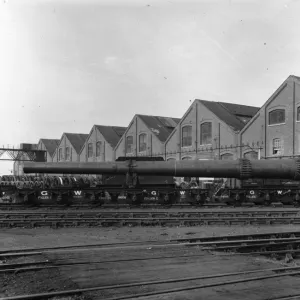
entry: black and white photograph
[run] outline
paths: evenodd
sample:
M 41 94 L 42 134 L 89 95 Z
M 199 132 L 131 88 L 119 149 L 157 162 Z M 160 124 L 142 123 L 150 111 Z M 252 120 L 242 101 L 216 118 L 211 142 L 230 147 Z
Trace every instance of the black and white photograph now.
M 0 0 L 0 300 L 242 300 L 300 300 L 300 0 Z

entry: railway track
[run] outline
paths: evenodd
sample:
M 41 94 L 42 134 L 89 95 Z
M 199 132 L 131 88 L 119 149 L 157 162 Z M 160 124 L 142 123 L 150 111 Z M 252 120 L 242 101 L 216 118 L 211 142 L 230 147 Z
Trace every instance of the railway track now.
M 193 212 L 115 212 L 90 212 L 67 213 L 61 212 L 18 212 L 4 214 L 0 212 L 0 227 L 40 227 L 47 226 L 54 227 L 99 226 L 107 227 L 108 226 L 191 226 L 214 225 L 270 225 L 293 224 L 300 224 L 300 217 L 296 211 L 292 212 L 280 211 L 267 211 L 263 212 L 259 211 L 251 212 Z
M 193 205 L 186 203 L 179 203 L 170 205 L 152 204 L 131 205 L 129 204 L 102 204 L 104 205 L 90 203 L 86 204 L 55 204 L 45 204 L 35 205 L 15 203 L 0 203 L 0 210 L 28 210 L 37 209 L 35 210 L 44 209 L 55 209 L 68 210 L 91 209 L 154 209 L 168 209 L 172 208 L 179 209 L 202 209 L 225 208 L 233 208 L 238 207 L 247 208 L 251 207 L 259 209 L 260 208 L 270 208 L 274 207 L 289 208 L 293 209 L 298 208 L 292 205 L 286 205 L 279 202 L 272 202 L 269 206 L 261 205 L 256 205 L 249 203 L 243 203 L 235 205 L 228 205 L 224 203 L 208 203 L 201 205 Z
M 295 276 L 300 275 L 300 267 L 281 268 L 277 268 L 261 270 L 256 270 L 239 272 L 218 274 L 203 276 L 178 278 L 152 281 L 144 281 L 136 283 L 120 284 L 115 285 L 97 286 L 72 290 L 68 290 L 45 293 L 33 294 L 0 298 L 3 300 L 17 300 L 24 299 L 22 300 L 43 299 L 47 299 L 53 297 L 58 297 L 80 295 L 85 292 L 90 292 L 121 289 L 128 288 L 141 288 L 146 286 L 165 285 L 172 283 L 177 283 L 177 284 L 199 280 L 205 281 L 206 280 L 227 277 L 232 277 L 250 275 L 257 273 L 262 273 L 262 275 L 239 279 L 234 279 L 210 283 L 199 284 L 186 287 L 181 287 L 177 288 L 160 290 L 152 292 L 138 293 L 128 295 L 106 298 L 106 300 L 112 300 L 135 299 L 142 297 L 163 295 L 176 293 L 185 291 L 205 289 L 206 288 L 218 287 L 228 285 L 243 283 L 247 283 L 253 281 L 259 281 L 272 278 L 276 278 L 288 276 Z M 300 293 L 295 295 L 289 295 L 295 297 L 300 295 Z M 277 273 L 270 276 L 269 272 Z
M 114 284 L 89 285 L 76 289 L 59 290 L 54 292 L 38 293 L 1 298 L 3 300 L 38 299 L 47 299 L 51 297 L 58 297 L 80 295 L 83 293 L 105 293 L 101 297 L 97 294 L 97 299 L 117 300 L 126 299 L 134 299 L 147 296 L 169 295 L 177 293 L 223 286 L 240 284 L 273 279 L 289 276 L 300 276 L 300 266 L 286 267 L 269 268 L 245 270 L 238 272 L 226 272 L 216 273 L 212 271 L 208 274 L 203 275 L 201 272 L 196 276 L 180 276 L 155 280 L 149 280 L 145 281 L 141 278 L 138 282 L 131 282 L 131 281 Z M 158 260 L 157 264 L 165 259 L 171 260 L 186 259 L 196 259 L 196 257 L 204 257 L 203 252 L 194 253 L 189 255 L 185 254 L 180 256 L 178 253 L 173 252 L 171 256 L 164 255 L 157 256 L 127 257 L 126 252 L 131 253 L 130 249 L 124 252 L 128 247 L 135 247 L 135 255 L 142 254 L 140 246 L 149 246 L 149 243 L 137 242 L 129 243 L 107 244 L 100 244 L 98 249 L 90 248 L 91 245 L 87 245 L 45 248 L 25 249 L 13 250 L 17 253 L 26 253 L 26 251 L 35 251 L 48 257 L 51 252 L 57 255 L 63 255 L 60 261 L 55 262 L 50 260 L 20 263 L 7 263 L 0 265 L 0 274 L 19 274 L 25 272 L 35 272 L 45 269 L 49 270 L 58 268 L 62 268 L 67 272 L 72 272 L 72 268 L 78 272 L 78 268 L 82 268 L 86 271 L 87 265 L 93 265 L 96 270 L 105 270 L 110 266 L 117 265 L 121 263 L 138 263 L 138 261 L 144 261 L 146 263 L 154 260 Z M 263 242 L 270 247 L 278 246 L 277 251 L 283 251 L 278 249 L 287 245 L 300 245 L 300 233 L 296 232 L 287 232 L 281 233 L 275 232 L 263 235 L 259 234 L 230 236 L 230 241 L 226 240 L 228 236 L 198 238 L 178 239 L 157 243 L 156 247 L 173 247 L 177 245 L 182 248 L 189 246 L 200 246 L 202 250 L 224 251 L 233 247 L 236 249 L 242 249 L 239 247 L 248 247 L 252 249 L 247 252 L 236 252 L 233 254 L 260 254 L 259 250 L 255 252 L 253 247 L 259 248 Z M 95 261 L 78 259 L 82 256 L 71 252 L 75 256 L 67 257 L 64 249 L 74 250 L 76 247 L 93 249 L 94 256 L 97 251 L 107 250 L 107 253 L 111 253 L 110 247 L 117 248 L 122 247 L 121 252 L 125 254 L 125 258 L 111 260 L 105 259 L 106 257 L 99 253 L 100 260 Z M 299 297 L 299 293 L 278 297 L 278 299 L 289 299 L 288 296 Z M 152 287 L 149 291 L 142 291 L 145 286 Z M 11 250 L 6 255 L 13 254 Z M 259 299 L 274 299 L 269 297 Z M 95 267 L 98 265 L 105 265 L 102 267 Z M 114 291 L 112 298 L 111 291 Z

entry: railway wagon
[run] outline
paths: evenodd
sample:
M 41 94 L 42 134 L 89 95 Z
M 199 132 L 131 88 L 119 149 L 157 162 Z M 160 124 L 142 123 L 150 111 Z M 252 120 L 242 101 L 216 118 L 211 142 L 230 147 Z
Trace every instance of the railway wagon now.
M 178 178 L 172 176 L 138 175 L 138 176 L 127 174 L 98 174 L 97 176 L 85 175 L 67 175 L 69 170 L 64 170 L 61 176 L 54 176 L 48 175 L 39 176 L 35 173 L 23 176 L 3 176 L 0 180 L 0 191 L 6 195 L 10 194 L 10 202 L 36 204 L 34 205 L 57 203 L 70 204 L 91 202 L 98 205 L 109 204 L 115 205 L 120 204 L 139 205 L 143 204 L 170 205 L 177 203 L 183 204 L 200 205 L 204 204 L 209 198 L 212 192 L 211 188 L 200 188 L 196 180 L 188 182 L 178 182 Z M 164 161 L 163 157 L 119 157 L 116 162 L 136 161 L 143 162 L 151 162 Z
M 286 159 L 275 161 L 241 159 L 233 161 L 170 161 L 166 162 L 161 158 L 125 157 L 115 162 L 95 163 L 64 164 L 50 163 L 37 163 L 24 166 L 24 172 L 43 172 L 56 173 L 60 172 L 77 173 L 100 174 L 109 181 L 113 177 L 111 183 L 118 178 L 125 183 L 121 188 L 122 193 L 126 193 L 125 201 L 141 203 L 155 193 L 160 194 L 159 201 L 174 203 L 182 201 L 183 197 L 178 197 L 178 194 L 188 195 L 184 201 L 194 204 L 202 204 L 206 201 L 217 202 L 233 205 L 239 205 L 244 203 L 269 205 L 273 202 L 298 205 L 299 201 L 300 160 Z M 204 189 L 197 186 L 188 185 L 182 186 L 172 182 L 173 177 L 198 177 L 233 178 L 240 179 L 239 186 L 226 187 L 226 182 L 216 183 Z M 109 184 L 104 187 L 112 193 L 111 201 L 117 201 L 114 197 L 118 193 L 116 184 L 113 192 Z M 144 195 L 144 186 L 147 196 Z M 105 180 L 101 183 L 106 185 Z M 156 189 L 151 192 L 151 188 Z

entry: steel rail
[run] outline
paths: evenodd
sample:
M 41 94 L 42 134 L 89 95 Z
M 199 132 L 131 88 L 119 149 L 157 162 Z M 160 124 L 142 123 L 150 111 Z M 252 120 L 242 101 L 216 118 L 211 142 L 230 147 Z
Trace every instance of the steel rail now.
M 267 298 L 264 300 L 299 300 L 300 298 L 300 293 L 297 294 L 285 296 L 281 296 L 273 298 Z
M 228 241 L 232 240 L 235 241 L 239 240 L 258 239 L 265 237 L 265 238 L 278 236 L 279 237 L 284 237 L 287 235 L 291 237 L 300 237 L 300 231 L 284 231 L 280 232 L 261 233 L 257 233 L 240 235 L 215 236 L 201 237 L 193 237 L 174 239 L 170 239 L 170 242 L 195 242 L 199 241 L 199 242 L 220 241 Z
M 0 219 L 0 227 L 6 227 L 29 226 L 33 227 L 38 226 L 50 226 L 54 227 L 63 226 L 78 226 L 82 225 L 95 226 L 124 226 L 128 225 L 143 226 L 153 226 L 170 225 L 181 226 L 216 225 L 270 225 L 293 224 L 300 224 L 300 217 L 222 217 L 212 218 L 214 217 L 191 218 L 171 217 L 133 218 L 120 218 L 98 217 L 100 218 L 92 217 L 77 218 L 67 217 L 63 218 L 34 218 L 30 219 L 26 218 L 22 219 Z
M 62 211 L 51 212 L 47 211 L 21 212 L 0 212 L 0 218 L 5 218 L 18 217 L 23 216 L 24 218 L 40 216 L 45 217 L 51 216 L 70 217 L 74 216 L 81 217 L 87 216 L 102 217 L 115 217 L 120 216 L 125 217 L 144 216 L 155 217 L 159 216 L 172 217 L 217 217 L 221 216 L 230 217 L 294 217 L 300 216 L 300 211 L 299 210 L 295 211 L 240 211 L 211 211 L 205 212 L 201 211 L 197 212 L 185 211 L 180 212 L 176 211 L 159 211 L 155 212 L 151 211 L 119 211 L 115 212 L 101 211 L 70 211 L 66 212 Z
M 11 210 L 22 209 L 26 210 L 34 208 L 38 210 L 44 208 L 51 209 L 55 209 L 59 208 L 68 210 L 85 208 L 88 209 L 117 209 L 128 208 L 157 209 L 168 209 L 173 208 L 180 209 L 184 209 L 188 208 L 193 209 L 200 209 L 223 208 L 235 208 L 239 207 L 247 209 L 252 207 L 257 208 L 277 208 L 273 205 L 279 205 L 275 203 L 272 203 L 268 206 L 251 203 L 240 204 L 236 206 L 234 205 L 229 205 L 219 202 L 221 203 L 201 204 L 201 205 L 185 203 L 165 204 L 151 204 L 141 203 L 140 205 L 128 204 L 124 204 L 120 203 L 115 205 L 113 204 L 103 204 L 75 205 L 74 204 L 68 205 L 67 204 L 61 205 L 57 204 L 49 205 L 40 205 L 36 206 L 32 205 L 25 205 L 17 204 L 13 203 L 7 204 L 0 203 L 0 210 Z M 296 209 L 300 208 L 296 206 L 286 205 L 281 203 L 279 208 Z
M 118 247 L 128 247 L 137 246 L 142 245 L 140 246 L 167 245 L 172 245 L 169 241 L 143 241 L 139 242 L 137 241 L 135 242 L 128 242 L 108 243 L 88 244 L 80 245 L 82 244 L 76 245 L 71 245 L 61 246 L 49 247 L 29 248 L 25 248 L 10 250 L 2 250 L 1 249 L 0 254 L 21 253 L 32 252 L 38 252 L 52 250 L 58 250 L 87 248 L 94 248 L 92 247 L 101 248 L 111 247 L 109 248 Z M 177 243 L 173 243 L 174 246 L 178 244 Z
M 232 255 L 245 255 L 249 256 L 250 255 L 263 255 L 267 256 L 275 254 L 281 255 L 286 254 L 295 254 L 300 253 L 300 250 L 294 249 L 290 250 L 281 250 L 267 251 L 263 251 L 245 252 L 225 252 L 227 253 L 223 255 L 225 256 Z M 210 250 L 208 251 L 210 252 L 214 252 L 214 249 Z M 222 254 L 217 254 L 220 255 L 222 256 Z
M 243 275 L 255 273 L 272 272 L 284 271 L 291 270 L 299 269 L 300 265 L 296 267 L 282 268 L 272 269 L 256 270 L 240 272 L 209 275 L 194 277 L 192 277 L 154 281 L 141 282 L 115 285 L 101 286 L 71 290 L 60 291 L 47 293 L 43 293 L 28 295 L 23 295 L 1 298 L 0 300 L 18 300 L 39 299 L 43 299 L 58 296 L 64 296 L 84 293 L 85 292 L 89 292 L 110 289 L 115 289 L 151 285 L 160 284 L 164 284 L 197 280 L 223 277 Z M 219 282 L 192 286 L 188 287 L 171 289 L 159 291 L 122 296 L 121 297 L 107 298 L 107 300 L 112 300 L 131 299 L 148 296 L 159 295 L 191 290 L 199 289 L 218 286 L 254 281 L 287 276 L 299 275 L 300 271 L 296 272 L 289 272 L 265 276 L 252 277 L 234 280 L 224 281 Z
M 162 217 L 158 216 L 152 217 L 112 217 L 98 216 L 68 217 L 63 216 L 64 220 L 76 221 L 79 220 L 96 221 L 103 220 L 108 221 L 117 220 L 121 221 L 122 220 L 129 220 L 133 221 L 135 220 L 148 221 L 169 220 L 180 221 L 178 220 L 185 221 L 232 221 L 251 221 L 268 220 L 272 221 L 281 220 L 291 220 L 300 221 L 300 217 L 266 217 L 262 216 L 252 217 L 222 217 L 222 219 L 211 217 L 180 217 L 181 216 L 175 217 Z M 56 217 L 49 218 L 40 218 L 26 219 L 28 218 L 20 219 L 0 219 L 0 222 L 9 221 L 13 222 L 22 221 L 43 221 L 47 220 L 52 221 L 60 221 L 63 219 Z
M 86 248 L 124 248 L 140 246 L 150 246 L 154 247 L 163 246 L 201 246 L 218 244 L 235 243 L 250 243 L 271 241 L 292 241 L 299 240 L 300 238 L 294 237 L 295 234 L 300 234 L 300 232 L 275 232 L 260 234 L 239 235 L 206 237 L 195 238 L 173 239 L 161 241 L 143 241 L 123 242 L 111 243 L 83 244 L 49 247 L 29 248 L 25 248 L 9 250 L 1 250 L 0 255 L 16 255 L 19 253 L 23 255 L 27 253 L 41 254 L 44 251 L 49 251 L 66 250 Z M 267 237 L 273 237 L 277 235 L 281 236 L 287 234 L 293 236 L 289 238 L 280 238 L 282 237 L 268 239 Z M 249 239 L 255 237 L 262 237 L 260 236 L 266 237 L 263 239 Z M 229 241 L 223 240 L 229 237 L 233 239 Z M 199 240 L 203 242 L 195 243 L 195 240 Z M 240 240 L 241 237 L 244 240 Z
M 16 273 L 37 270 L 48 269 L 64 267 L 71 267 L 75 265 L 89 265 L 93 264 L 94 265 L 110 263 L 130 262 L 141 261 L 168 259 L 188 258 L 195 257 L 201 257 L 205 254 L 194 254 L 192 255 L 187 255 L 169 256 L 149 257 L 143 258 L 121 259 L 117 260 L 97 261 L 80 261 L 65 263 L 55 263 L 51 265 L 51 263 L 46 261 L 44 263 L 43 261 L 39 262 L 24 263 L 24 267 L 22 267 L 22 263 L 16 264 L 4 264 L 0 265 L 0 273 Z

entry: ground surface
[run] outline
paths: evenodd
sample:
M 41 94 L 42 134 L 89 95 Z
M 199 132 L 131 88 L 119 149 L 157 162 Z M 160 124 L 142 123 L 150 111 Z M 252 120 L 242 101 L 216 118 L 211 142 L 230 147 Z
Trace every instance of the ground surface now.
M 26 261 L 47 259 L 58 262 L 83 261 L 89 260 L 100 264 L 67 267 L 31 272 L 4 275 L 0 275 L 0 297 L 15 295 L 52 291 L 99 285 L 117 284 L 121 283 L 206 275 L 231 272 L 280 267 L 281 262 L 268 260 L 260 257 L 214 255 L 206 252 L 202 252 L 197 248 L 164 248 L 146 247 L 142 249 L 108 249 L 59 253 L 54 253 L 32 258 L 20 258 L 16 261 Z M 300 231 L 300 226 L 287 225 L 289 226 L 233 226 L 227 227 L 221 226 L 185 227 L 161 228 L 157 227 L 145 228 L 138 227 L 106 228 L 68 228 L 54 229 L 46 228 L 20 229 L 1 229 L 0 236 L 0 250 L 70 245 L 140 241 L 147 241 L 166 240 L 185 237 L 231 235 L 269 232 Z M 270 299 L 276 296 L 300 293 L 300 279 L 291 276 L 239 284 L 222 286 L 166 295 L 149 297 L 140 299 L 182 300 L 187 299 L 210 299 L 214 300 L 223 299 Z M 179 287 L 178 282 L 170 285 L 152 286 L 145 286 L 141 288 L 110 290 L 85 295 L 87 300 L 92 296 L 96 299 L 107 299 L 113 296 L 174 288 Z M 166 259 L 110 263 L 104 261 L 128 258 L 149 258 L 147 257 L 163 256 L 171 256 L 194 255 L 194 257 L 179 257 Z M 187 286 L 229 280 L 228 278 L 214 279 L 181 283 L 180 286 Z M 68 298 L 55 298 L 57 299 L 83 299 L 85 298 Z M 229 279 L 239 279 L 242 276 L 234 276 Z
M 88 228 L 61 228 L 57 229 L 45 228 L 38 228 L 26 229 L 16 228 L 8 229 L 2 228 L 0 232 L 0 250 L 7 250 L 17 248 L 30 248 L 47 247 L 82 244 L 111 243 L 115 242 L 134 241 L 161 240 L 166 240 L 185 237 L 188 236 L 199 237 L 203 236 L 247 234 L 253 233 L 295 231 L 300 230 L 300 225 L 284 225 L 279 226 L 212 226 L 190 227 L 130 227 Z

